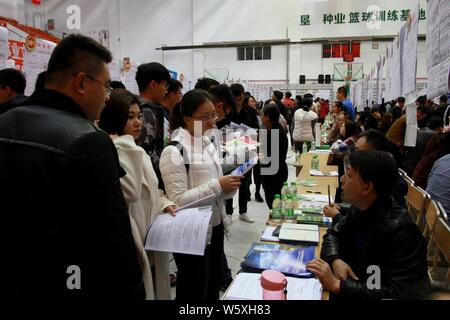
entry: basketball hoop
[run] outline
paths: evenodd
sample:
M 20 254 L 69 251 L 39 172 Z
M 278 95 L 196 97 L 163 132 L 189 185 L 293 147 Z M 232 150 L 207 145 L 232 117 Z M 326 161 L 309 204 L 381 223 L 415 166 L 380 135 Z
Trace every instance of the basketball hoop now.
M 353 53 L 346 53 L 343 55 L 343 59 L 345 63 L 346 62 L 349 63 L 354 61 L 354 57 Z

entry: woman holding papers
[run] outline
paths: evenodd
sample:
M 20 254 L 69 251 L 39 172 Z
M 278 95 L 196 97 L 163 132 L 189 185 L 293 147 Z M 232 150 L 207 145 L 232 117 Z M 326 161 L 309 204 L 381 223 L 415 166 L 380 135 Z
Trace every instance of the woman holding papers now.
M 207 131 L 213 128 L 218 117 L 210 94 L 202 90 L 192 90 L 184 95 L 180 103 L 173 111 L 172 117 L 177 116 L 181 127 L 174 129 L 172 136 L 172 144 L 165 148 L 160 159 L 160 168 L 167 194 L 177 205 L 182 206 L 212 195 L 213 199 L 199 205 L 212 205 L 213 213 L 209 225 L 206 240 L 206 248 L 203 256 L 173 253 L 178 270 L 176 293 L 176 300 L 187 300 L 214 301 L 219 299 L 219 292 L 222 281 L 223 271 L 224 243 L 224 230 L 228 234 L 230 221 L 225 212 L 224 199 L 231 198 L 239 187 L 242 176 L 223 176 L 218 152 L 208 137 Z
M 144 243 L 148 228 L 154 220 L 163 210 L 175 214 L 175 205 L 163 196 L 163 192 L 158 189 L 158 181 L 150 158 L 142 148 L 136 145 L 135 140 L 139 137 L 141 128 L 140 111 L 137 97 L 126 90 L 115 90 L 101 114 L 99 126 L 108 133 L 113 140 L 118 152 L 120 165 L 127 172 L 121 179 L 121 184 L 125 199 L 128 205 L 133 235 L 142 268 L 143 278 L 147 299 L 154 299 L 155 297 L 151 266 L 154 266 L 156 299 L 165 300 L 170 299 L 169 269 L 168 268 L 169 262 L 167 253 L 144 251 Z
M 264 125 L 267 129 L 267 139 L 261 139 L 263 153 L 260 158 L 262 170 L 263 187 L 265 194 L 266 202 L 269 208 L 272 209 L 272 204 L 276 194 L 281 194 L 281 190 L 284 182 L 287 181 L 288 175 L 288 170 L 286 162 L 288 147 L 288 141 L 287 134 L 283 129 L 279 123 L 280 111 L 276 105 L 269 104 L 264 107 L 262 119 Z M 278 146 L 278 153 L 274 154 L 271 149 L 275 146 Z M 275 171 L 273 174 L 265 174 L 263 170 Z M 278 139 L 275 141 L 272 139 Z

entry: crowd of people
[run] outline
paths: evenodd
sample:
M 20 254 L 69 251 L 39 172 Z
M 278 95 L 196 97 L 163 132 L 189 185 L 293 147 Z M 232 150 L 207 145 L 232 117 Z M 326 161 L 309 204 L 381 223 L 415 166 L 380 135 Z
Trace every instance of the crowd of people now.
M 0 70 L 0 193 L 2 197 L 1 250 L 3 254 L 0 270 L 2 295 L 20 298 L 32 295 L 54 297 L 91 297 L 139 299 L 170 299 L 169 254 L 144 250 L 145 237 L 150 226 L 160 214 L 175 216 L 177 207 L 203 199 L 212 209 L 203 256 L 173 253 L 178 272 L 176 279 L 176 300 L 218 301 L 221 288 L 228 286 L 232 280 L 224 251 L 224 238 L 229 233 L 233 211 L 233 197 L 237 192 L 239 200 L 239 220 L 253 224 L 247 205 L 251 199 L 250 184 L 255 183 L 255 200 L 263 203 L 262 189 L 269 209 L 288 177 L 286 159 L 289 149 L 300 151 L 314 141 L 316 122 L 327 127 L 328 135 L 323 143 L 330 144 L 341 176 L 335 203 L 325 207 L 324 214 L 333 218 L 333 224 L 324 239 L 321 258 L 306 265 L 335 297 L 351 299 L 411 298 L 427 292 L 426 244 L 419 230 L 409 218 L 404 207 L 405 185 L 397 170 L 402 168 L 450 213 L 450 133 L 443 130 L 448 127 L 449 107 L 445 96 L 441 97 L 439 107 L 422 96 L 417 101 L 418 134 L 415 148 L 404 146 L 406 130 L 405 99 L 400 97 L 394 102 L 356 113 L 344 86 L 338 89 L 334 103 L 307 94 L 293 98 L 291 92 L 274 91 L 271 99 L 261 104 L 240 84 L 225 85 L 208 78 L 199 79 L 194 89 L 183 94 L 183 83 L 171 78 L 167 68 L 156 62 L 140 64 L 136 74 L 139 96 L 129 92 L 121 82 L 110 82 L 108 66 L 112 59 L 111 53 L 92 39 L 79 35 L 71 35 L 64 38 L 51 55 L 47 70 L 39 77 L 35 92 L 29 97 L 23 96 L 26 84 L 23 74 L 15 69 Z M 222 149 L 233 124 L 242 124 L 250 128 L 266 130 L 255 137 L 261 144 L 257 166 L 243 176 L 230 174 L 241 162 L 256 154 L 244 146 Z M 369 289 L 365 283 L 369 264 L 382 267 L 381 288 Z M 79 267 L 82 276 L 73 289 L 67 279 L 73 266 Z M 275 166 L 277 170 L 270 174 L 262 174 L 264 169 Z M 338 202 L 350 203 L 350 208 L 341 206 Z

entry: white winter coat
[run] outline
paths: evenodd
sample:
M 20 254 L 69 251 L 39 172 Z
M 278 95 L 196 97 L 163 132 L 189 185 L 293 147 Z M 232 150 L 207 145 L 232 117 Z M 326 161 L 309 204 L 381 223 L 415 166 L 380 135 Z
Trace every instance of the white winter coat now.
M 211 195 L 215 196 L 213 200 L 206 203 L 199 203 L 198 206 L 209 205 L 213 206 L 213 213 L 209 224 L 206 243 L 210 244 L 212 233 L 212 227 L 223 223 L 226 235 L 228 234 L 230 225 L 230 219 L 226 214 L 224 204 L 225 199 L 232 198 L 235 192 L 225 195 L 219 183 L 219 178 L 223 175 L 218 152 L 207 136 L 193 138 L 187 130 L 180 128 L 175 131 L 172 135 L 172 141 L 177 141 L 183 146 L 185 155 L 189 160 L 189 171 L 187 174 L 184 160 L 179 150 L 174 146 L 169 146 L 164 149 L 160 159 L 160 168 L 164 183 L 167 195 L 172 200 L 179 206 L 181 206 Z
M 305 141 L 310 142 L 314 140 L 313 133 L 312 122 L 318 118 L 318 116 L 315 112 L 311 111 L 306 111 L 302 109 L 298 109 L 294 115 L 294 123 L 293 140 L 297 142 Z
M 136 145 L 135 141 L 131 135 L 123 135 L 113 140 L 118 152 L 121 167 L 126 171 L 126 175 L 120 179 L 123 192 L 128 206 L 133 235 L 137 248 L 143 274 L 143 281 L 145 286 L 147 299 L 155 299 L 154 290 L 150 265 L 155 265 L 156 299 L 161 300 L 170 300 L 169 266 L 168 253 L 144 251 L 145 238 L 149 227 L 160 213 L 166 208 L 174 203 L 168 200 L 158 188 L 158 180 L 150 158 L 142 148 Z

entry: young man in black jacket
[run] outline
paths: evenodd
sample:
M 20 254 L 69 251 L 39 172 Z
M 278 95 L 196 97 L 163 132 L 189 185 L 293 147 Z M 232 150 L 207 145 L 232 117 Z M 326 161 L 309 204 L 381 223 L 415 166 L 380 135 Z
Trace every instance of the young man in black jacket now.
M 342 179 L 344 196 L 353 205 L 346 217 L 327 231 L 322 243 L 321 258 L 307 264 L 307 269 L 316 275 L 325 289 L 332 293 L 332 297 L 351 300 L 409 299 L 422 297 L 429 289 L 426 254 L 426 243 L 417 226 L 413 223 L 404 209 L 396 204 L 389 195 L 398 175 L 398 169 L 394 159 L 388 153 L 377 151 L 357 151 L 350 156 L 348 168 Z
M 9 68 L 0 70 L 0 115 L 12 109 L 21 105 L 25 102 L 27 98 L 24 93 L 26 86 L 26 80 L 24 74 L 20 71 L 13 68 Z
M 18 107 L 0 116 L 0 253 L 0 296 L 15 299 L 37 298 L 42 299 L 80 298 L 101 299 L 145 299 L 145 294 L 140 267 L 132 234 L 128 211 L 119 180 L 122 175 L 116 149 L 108 135 L 94 125 L 93 121 L 98 119 L 110 90 L 110 78 L 107 64 L 112 60 L 111 53 L 95 41 L 82 35 L 69 35 L 55 48 L 49 61 L 46 88 L 35 92 L 24 106 Z

